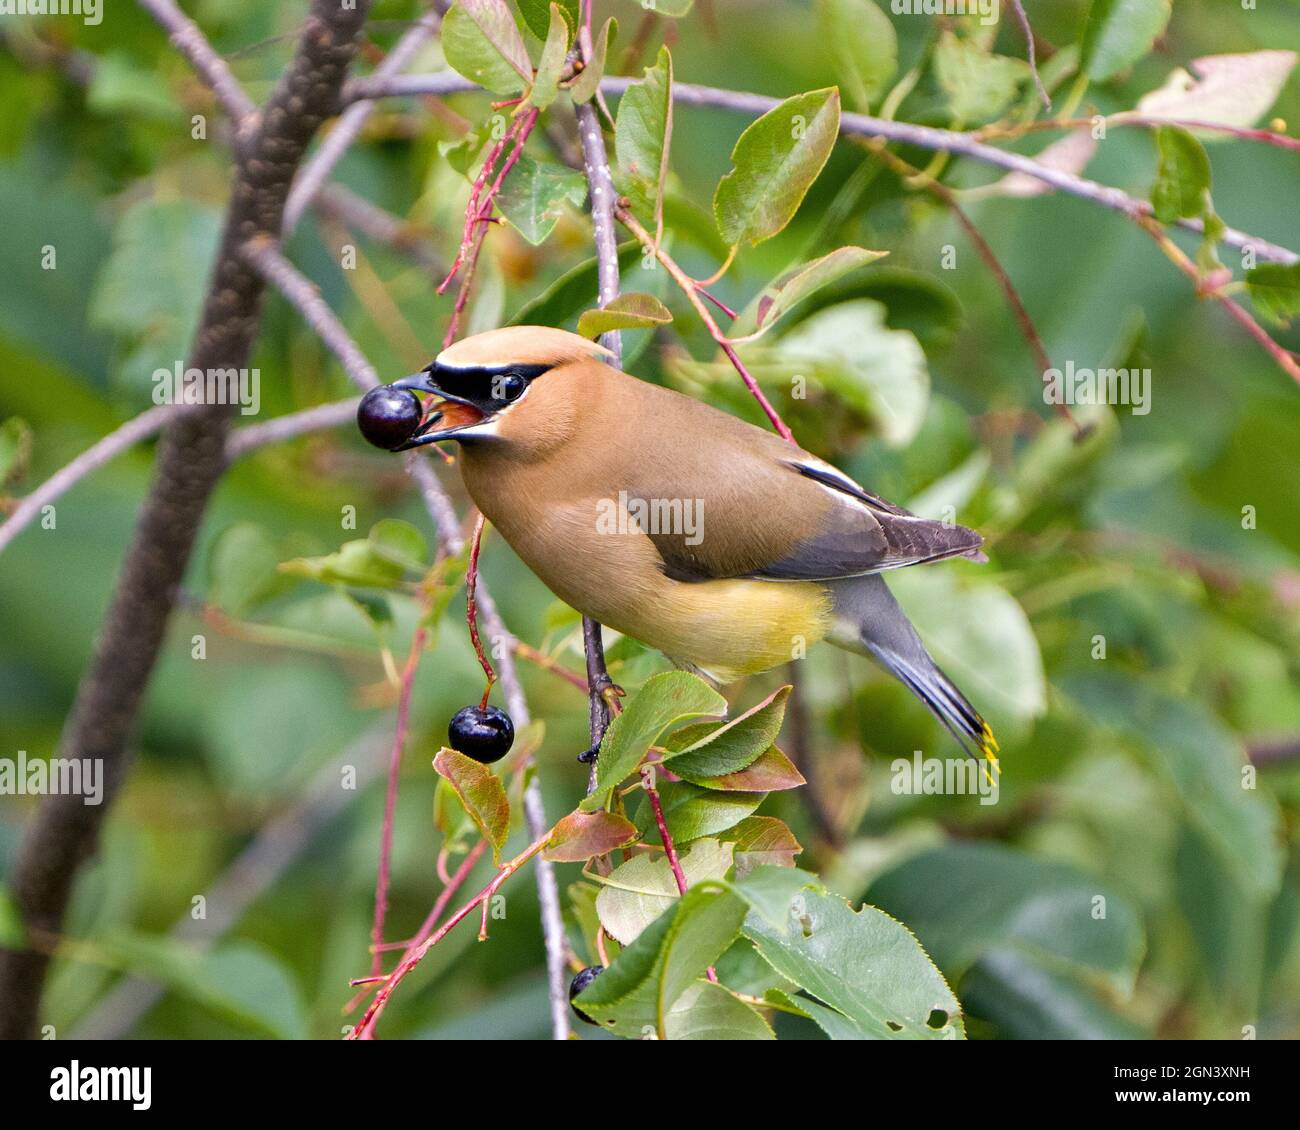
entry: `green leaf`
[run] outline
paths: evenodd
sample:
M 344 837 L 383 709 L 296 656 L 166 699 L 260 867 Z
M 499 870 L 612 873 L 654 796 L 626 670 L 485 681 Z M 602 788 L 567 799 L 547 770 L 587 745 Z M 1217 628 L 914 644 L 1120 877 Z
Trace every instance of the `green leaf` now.
M 1093 877 L 1064 864 L 1041 860 L 997 844 L 956 843 L 915 855 L 875 880 L 866 896 L 872 903 L 905 921 L 949 977 L 958 982 L 991 949 L 1009 947 L 1029 957 L 1049 961 L 1054 967 L 1108 986 L 1114 993 L 1131 993 L 1145 946 L 1141 924 L 1135 909 L 1120 893 Z
M 769 816 L 749 816 L 723 835 L 723 842 L 732 842 L 734 851 L 735 878 L 739 883 L 759 868 L 768 866 L 793 868 L 795 857 L 804 850 L 786 823 L 778 818 Z
M 754 122 L 741 134 L 732 153 L 733 169 L 721 179 L 714 196 L 714 215 L 723 238 L 733 245 L 746 241 L 756 244 L 777 234 L 789 223 L 829 157 L 838 135 L 840 115 L 839 91 L 830 87 L 789 98 Z
M 1155 130 L 1158 159 L 1158 168 L 1151 194 L 1154 215 L 1163 223 L 1171 223 L 1181 217 L 1199 217 L 1206 211 L 1211 181 L 1211 169 L 1207 153 L 1201 143 L 1187 131 L 1178 127 L 1166 126 Z
M 706 776 L 683 770 L 676 764 L 672 770 L 687 781 L 710 790 L 758 793 L 786 790 L 802 786 L 807 783 L 804 777 L 780 749 L 773 745 L 766 750 L 746 768 L 725 774 Z
M 557 96 L 559 80 L 563 71 L 570 40 L 570 25 L 560 7 L 552 2 L 549 9 L 549 27 L 542 37 L 544 45 L 528 100 L 534 106 L 541 110 L 548 108 Z
M 374 552 L 379 558 L 410 572 L 422 572 L 426 569 L 429 555 L 427 540 L 419 529 L 410 523 L 396 519 L 386 519 L 379 520 L 371 529 L 368 538 Z
M 889 253 L 850 246 L 839 248 L 817 259 L 794 268 L 767 285 L 754 301 L 738 318 L 732 328 L 731 339 L 753 340 L 761 336 L 803 300 L 847 274 Z
M 1293 318 L 1300 314 L 1300 261 L 1291 264 L 1269 263 L 1261 264 L 1247 271 L 1245 279 L 1253 304 L 1262 316 L 1279 327 L 1287 326 Z
M 936 77 L 940 87 L 945 92 L 954 121 L 962 125 L 977 125 L 1000 117 L 1016 98 L 1020 84 L 1030 76 L 1030 69 L 1024 60 L 991 54 L 976 43 L 958 37 L 948 29 L 941 34 L 934 58 Z
M 887 88 L 897 69 L 897 38 L 891 19 L 871 0 L 815 0 L 816 22 L 819 45 L 830 53 L 841 88 L 846 91 L 850 105 L 864 112 Z
M 461 0 L 447 12 L 442 21 L 441 40 L 447 63 L 461 75 L 495 93 L 509 95 L 520 93 L 533 79 L 533 71 L 522 37 L 505 0 Z
M 625 293 L 618 296 L 605 306 L 585 311 L 579 319 L 577 330 L 579 335 L 594 339 L 607 332 L 626 329 L 647 328 L 664 325 L 672 322 L 672 314 L 662 302 L 652 295 L 641 293 Z
M 752 912 L 745 921 L 744 933 L 774 968 L 831 1011 L 810 1007 L 808 1012 L 832 1038 L 883 1039 L 952 1039 L 965 1037 L 959 1002 L 914 936 L 901 923 L 869 905 L 856 912 L 842 898 L 810 884 L 797 891 L 787 906 L 787 925 L 783 930 L 761 915 Z
M 581 207 L 586 195 L 586 184 L 582 174 L 553 162 L 539 162 L 526 155 L 522 155 L 506 179 L 496 199 L 503 215 L 532 245 L 539 245 L 550 235 L 567 204 Z
M 673 63 L 668 49 L 661 46 L 656 65 L 645 69 L 642 81 L 632 84 L 623 95 L 618 108 L 615 133 L 615 183 L 620 192 L 629 197 L 633 206 L 658 220 L 662 213 L 664 189 L 667 176 L 673 121 Z
M 486 766 L 456 751 L 443 747 L 434 758 L 433 768 L 451 784 L 465 809 L 491 846 L 495 862 L 500 863 L 500 854 L 509 833 L 510 807 L 501 780 Z
M 0 490 L 22 479 L 25 475 L 29 466 L 32 449 L 33 431 L 26 421 L 17 417 L 9 417 L 0 424 Z
M 665 1024 L 665 1038 L 669 1040 L 775 1040 L 775 1034 L 761 1014 L 747 1002 L 740 1000 L 720 984 L 700 979 L 686 989 L 669 1011 Z
M 617 34 L 617 21 L 608 17 L 594 38 L 592 58 L 568 88 L 575 103 L 580 104 L 591 100 L 597 93 L 600 81 L 603 76 L 608 48 L 611 41 Z
M 604 811 L 585 813 L 576 810 L 556 823 L 542 857 L 553 862 L 583 862 L 594 856 L 607 854 L 636 840 L 639 834 L 636 826 L 623 817 Z
M 1013 597 L 992 581 L 967 579 L 950 570 L 913 570 L 905 576 L 901 570 L 888 581 L 891 589 L 938 663 L 992 721 L 1024 722 L 1046 712 L 1046 684 L 1041 653 L 1027 616 Z
M 684 720 L 705 715 L 725 716 L 727 708 L 725 699 L 700 678 L 683 671 L 672 671 L 653 676 L 631 699 L 610 725 L 602 741 L 597 763 L 597 786 L 580 805 L 583 811 L 593 811 L 601 807 L 612 788 L 637 769 L 649 749 L 667 729 Z
M 1138 102 L 1133 114 L 1145 118 L 1201 122 L 1246 128 L 1252 127 L 1265 115 L 1276 100 L 1296 63 L 1295 51 L 1265 50 L 1248 53 L 1203 57 L 1189 64 L 1196 77 L 1177 67 L 1160 88 L 1145 95 Z M 1193 129 L 1193 133 L 1205 142 L 1231 140 L 1230 135 L 1222 131 Z M 1129 114 L 1125 112 L 1114 117 L 1121 120 Z
M 208 601 L 235 616 L 241 616 L 284 586 L 284 576 L 278 572 L 279 551 L 269 533 L 261 526 L 252 522 L 239 522 L 223 530 L 213 542 L 208 557 Z
M 869 416 L 887 445 L 900 447 L 910 442 L 920 430 L 929 402 L 930 380 L 924 352 L 911 332 L 889 329 L 885 322 L 885 308 L 872 300 L 863 299 L 837 304 L 808 317 L 775 345 L 776 357 Z
M 546 0 L 517 0 L 517 6 L 527 27 L 539 40 L 546 41 L 550 26 L 550 8 L 554 6 L 559 7 L 562 15 L 571 30 L 575 30 L 580 24 L 580 0 L 555 0 L 554 4 Z
M 669 1037 L 668 1020 L 672 1006 L 738 937 L 746 911 L 746 903 L 730 890 L 711 885 L 692 887 L 654 919 L 601 975 L 575 999 L 575 1005 L 610 1032 L 635 1039 L 653 1034 L 662 1039 Z M 690 1031 L 689 1020 L 680 1021 Z
M 701 723 L 679 730 L 667 743 L 663 760 L 677 776 L 713 777 L 743 770 L 752 764 L 772 746 L 780 732 L 791 687 L 786 684 L 758 704 L 729 722 L 719 725 Z
M 1147 54 L 1156 40 L 1164 31 L 1171 16 L 1172 0 L 1093 0 L 1088 12 L 1082 39 L 1080 68 L 1091 80 L 1102 82 L 1109 80 Z
M 765 798 L 765 794 L 749 792 L 720 792 L 682 782 L 662 782 L 658 788 L 669 834 L 677 844 L 683 844 L 704 836 L 712 836 L 726 831 L 754 812 Z M 642 798 L 633 818 L 648 843 L 660 843 L 660 836 L 648 798 Z
M 647 926 L 656 921 L 681 895 L 666 855 L 638 855 L 617 867 L 606 879 L 596 900 L 596 908 L 606 932 L 623 944 L 632 943 Z M 723 879 L 732 866 L 733 849 L 731 845 L 712 840 L 701 840 L 679 855 L 679 862 L 689 889 L 703 882 Z

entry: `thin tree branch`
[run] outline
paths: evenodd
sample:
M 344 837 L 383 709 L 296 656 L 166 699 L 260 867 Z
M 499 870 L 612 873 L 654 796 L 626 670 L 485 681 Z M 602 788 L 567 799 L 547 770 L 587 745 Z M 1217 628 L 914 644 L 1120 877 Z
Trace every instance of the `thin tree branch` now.
M 1021 0 L 1010 0 L 1013 11 L 1022 30 L 1026 43 L 1027 57 L 1035 87 L 1046 110 L 1051 111 L 1051 99 L 1043 83 L 1037 66 L 1036 49 L 1033 30 Z
M 1065 193 L 1134 218 L 1150 213 L 1151 205 L 1118 189 L 1040 163 L 1031 158 L 982 143 L 974 133 L 966 133 L 846 112 L 841 117 L 840 133 L 847 136 L 876 137 L 929 150 L 947 152 L 1012 172 L 1021 172 Z M 358 80 L 345 89 L 344 100 L 425 94 L 443 95 L 477 89 L 470 81 L 445 74 L 399 76 L 384 81 Z M 779 98 L 685 83 L 673 83 L 673 98 L 685 104 L 713 107 L 754 115 L 765 113 L 781 103 Z M 1236 249 L 1253 248 L 1257 258 L 1288 264 L 1300 260 L 1296 252 L 1233 228 L 1226 228 L 1221 240 Z M 634 80 L 627 77 L 608 77 L 601 80 L 601 92 L 621 95 Z M 1204 226 L 1199 218 L 1180 218 L 1177 226 L 1202 235 Z
M 129 762 L 127 744 L 209 496 L 224 468 L 230 406 L 206 404 L 176 416 L 163 433 L 154 482 L 146 498 L 92 658 L 80 684 L 61 739 L 60 756 L 98 761 L 103 768 L 104 804 L 84 805 L 80 796 L 64 794 L 45 799 L 28 828 L 9 882 L 22 919 L 32 932 L 58 934 L 76 874 L 96 846 L 102 821 L 125 777 Z M 333 0 L 313 0 L 289 65 L 237 153 L 229 207 L 208 293 L 186 366 L 203 371 L 246 368 L 260 320 L 264 283 L 243 261 L 239 248 L 252 236 L 278 234 L 291 179 L 313 134 L 334 108 L 369 8 L 368 0 L 346 7 Z M 33 950 L 0 950 L 0 1039 L 34 1035 L 49 956 Z
M 196 24 L 171 0 L 138 0 L 139 5 L 149 12 L 168 33 L 170 41 L 188 60 L 212 91 L 225 112 L 234 122 L 237 134 L 244 132 L 254 123 L 258 109 L 234 77 L 227 63 L 211 46 Z
M 232 431 L 226 443 L 226 458 L 229 463 L 250 451 L 269 444 L 282 442 L 315 432 L 355 423 L 359 398 L 348 399 L 316 406 Z
M 442 278 L 448 268 L 439 255 L 415 227 L 339 184 L 322 186 L 312 202 L 314 210 L 342 224 L 370 240 L 388 247 L 410 258 L 432 277 Z
M 598 305 L 605 306 L 619 295 L 621 283 L 613 208 L 617 201 L 598 112 L 590 100 L 576 106 L 578 130 L 588 188 L 597 261 Z M 584 614 L 582 622 L 589 702 L 590 758 L 588 792 L 596 788 L 596 754 L 611 719 L 611 710 L 608 694 L 614 688 L 606 666 L 601 623 Z M 621 332 L 612 331 L 601 336 L 600 342 L 610 353 L 609 364 L 622 368 Z M 592 48 L 590 36 L 591 4 L 587 0 L 585 24 L 580 35 L 580 49 L 584 59 L 589 60 Z

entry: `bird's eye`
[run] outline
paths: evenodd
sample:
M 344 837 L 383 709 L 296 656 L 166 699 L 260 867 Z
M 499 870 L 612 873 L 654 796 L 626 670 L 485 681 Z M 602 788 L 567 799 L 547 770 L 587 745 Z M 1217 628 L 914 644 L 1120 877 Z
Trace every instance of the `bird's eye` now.
M 493 392 L 494 398 L 510 402 L 519 398 L 528 386 L 525 378 L 516 373 L 506 373 L 495 379 Z

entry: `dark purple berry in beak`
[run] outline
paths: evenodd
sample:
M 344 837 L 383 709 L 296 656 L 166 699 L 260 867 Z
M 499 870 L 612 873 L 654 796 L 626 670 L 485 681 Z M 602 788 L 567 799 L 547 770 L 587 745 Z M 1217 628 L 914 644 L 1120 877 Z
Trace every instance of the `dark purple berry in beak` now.
M 358 408 L 357 418 L 358 426 L 364 438 L 373 445 L 390 451 L 409 441 L 414 435 L 421 422 L 422 410 L 420 402 L 412 391 L 382 385 L 372 389 L 363 396 Z

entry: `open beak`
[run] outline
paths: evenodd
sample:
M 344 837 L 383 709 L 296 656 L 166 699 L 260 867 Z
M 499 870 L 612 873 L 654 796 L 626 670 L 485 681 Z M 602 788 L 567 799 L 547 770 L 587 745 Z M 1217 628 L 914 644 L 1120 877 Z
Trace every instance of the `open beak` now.
M 436 400 L 426 408 L 425 418 L 413 438 L 394 450 L 402 451 L 450 438 L 459 432 L 482 423 L 489 418 L 487 413 L 465 398 L 449 393 L 438 384 L 435 377 L 436 365 L 392 382 L 392 387 L 431 394 Z

